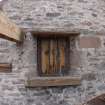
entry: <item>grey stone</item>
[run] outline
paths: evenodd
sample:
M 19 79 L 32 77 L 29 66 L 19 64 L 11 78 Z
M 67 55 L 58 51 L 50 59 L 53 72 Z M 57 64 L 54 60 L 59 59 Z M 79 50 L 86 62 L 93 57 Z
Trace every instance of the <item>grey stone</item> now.
M 33 96 L 41 96 L 46 95 L 50 95 L 50 92 L 47 90 L 39 90 L 41 91 L 37 91 L 33 93 Z
M 52 93 L 63 93 L 63 91 L 64 87 L 58 87 L 50 89 L 52 90 Z
M 89 2 L 86 0 L 78 0 L 78 2 L 87 3 Z
M 97 14 L 93 13 L 92 16 L 97 17 Z
M 102 91 L 105 90 L 105 83 L 104 85 L 98 86 L 98 89 Z
M 34 103 L 35 100 L 30 98 L 26 100 L 28 101 L 27 102 L 31 104 Z
M 43 103 L 36 103 L 36 105 L 43 105 Z
M 61 13 L 46 13 L 46 16 L 49 17 L 57 17 L 61 15 Z
M 100 70 L 105 70 L 105 62 L 103 62 L 105 61 L 101 62 L 97 65 L 95 66 Z
M 92 80 L 96 80 L 96 74 L 92 73 L 86 73 L 88 74 L 84 74 L 82 77 L 83 80 L 91 81 Z
M 59 105 L 70 105 L 69 102 L 68 104 L 66 100 L 61 100 L 60 102 L 59 100 Z

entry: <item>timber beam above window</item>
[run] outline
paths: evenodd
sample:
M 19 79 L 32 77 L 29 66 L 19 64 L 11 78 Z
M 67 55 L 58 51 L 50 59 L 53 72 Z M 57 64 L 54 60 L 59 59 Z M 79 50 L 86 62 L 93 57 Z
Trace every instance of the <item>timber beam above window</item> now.
M 7 19 L 7 17 L 4 13 L 4 12 L 0 10 L 0 38 L 6 39 L 12 41 L 17 42 L 21 42 L 23 39 L 24 35 L 21 29 L 16 25 L 12 22 L 11 21 L 8 17 Z
M 76 36 L 80 34 L 81 33 L 77 31 L 65 32 L 60 31 L 58 32 L 44 31 L 31 31 L 32 35 L 36 36 L 37 37 L 54 37 L 52 38 L 57 37 L 65 37 Z

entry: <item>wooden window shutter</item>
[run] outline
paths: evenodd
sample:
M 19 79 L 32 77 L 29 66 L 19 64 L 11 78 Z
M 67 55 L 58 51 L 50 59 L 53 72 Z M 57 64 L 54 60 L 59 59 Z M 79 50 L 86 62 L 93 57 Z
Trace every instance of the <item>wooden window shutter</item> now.
M 24 35 L 20 28 L 18 28 L 18 26 L 14 24 L 14 23 L 9 20 L 3 12 L 4 11 L 0 11 L 0 38 L 2 38 L 16 42 L 21 42 L 23 39 Z
M 38 64 L 38 69 L 39 75 L 44 76 L 62 76 L 66 74 L 67 74 L 68 70 L 69 72 L 70 66 L 70 58 L 69 60 L 70 54 L 69 56 L 70 52 L 69 53 L 70 45 L 68 36 L 67 38 L 45 38 L 40 40 L 39 38 L 38 41 L 39 41 L 38 48 L 41 50 L 38 50 L 38 59 L 41 59 L 38 62 L 39 66 Z

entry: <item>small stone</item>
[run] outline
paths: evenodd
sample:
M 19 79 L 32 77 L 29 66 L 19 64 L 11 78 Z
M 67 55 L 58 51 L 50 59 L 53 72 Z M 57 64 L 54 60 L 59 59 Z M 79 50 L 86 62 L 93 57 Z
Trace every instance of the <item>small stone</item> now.
M 61 13 L 47 13 L 46 16 L 49 17 L 57 17 L 61 15 Z
M 82 25 L 87 26 L 91 26 L 93 24 L 89 21 L 84 21 L 83 20 Z
M 50 91 L 46 90 L 39 90 L 41 91 L 37 91 L 32 94 L 35 96 L 41 96 L 46 95 L 50 95 Z
M 102 84 L 102 85 L 97 88 L 102 91 L 105 90 L 105 85 Z
M 84 0 L 78 0 L 78 2 L 85 3 L 89 2 L 88 1 Z
M 63 93 L 63 88 L 61 87 L 57 88 L 52 88 L 52 93 Z
M 100 70 L 105 70 L 105 62 L 104 61 L 102 62 L 101 63 L 97 65 L 97 68 Z
M 41 103 L 36 103 L 36 105 L 44 105 Z
M 71 105 L 66 102 L 68 101 L 62 100 L 61 100 L 59 103 L 59 105 Z
M 94 17 L 98 17 L 96 16 L 98 15 L 93 13 L 92 16 Z
M 27 100 L 28 103 L 33 103 L 34 101 L 35 100 L 30 98 L 28 99 Z

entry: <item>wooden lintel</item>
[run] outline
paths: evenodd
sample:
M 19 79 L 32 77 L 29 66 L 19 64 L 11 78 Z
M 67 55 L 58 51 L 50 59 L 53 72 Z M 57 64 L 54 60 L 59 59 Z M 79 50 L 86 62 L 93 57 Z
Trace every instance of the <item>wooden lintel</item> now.
M 38 30 L 40 31 L 36 31 L 36 29 L 28 28 L 23 28 L 21 29 L 25 31 L 23 32 L 31 32 L 32 35 L 36 37 L 59 37 L 72 36 L 76 36 L 80 35 L 80 31 L 76 30 L 72 31 L 44 31 L 40 30 L 42 31 Z
M 72 77 L 66 76 L 64 77 L 36 77 L 35 79 L 31 80 L 27 80 L 25 85 L 27 86 L 25 87 L 31 87 L 29 88 L 34 87 L 39 87 L 52 86 L 61 86 L 72 85 L 76 85 L 74 86 L 79 85 L 80 85 L 81 81 L 81 78 L 79 77 Z
M 64 32 L 60 31 L 62 32 L 58 32 L 44 31 L 39 32 L 41 31 L 31 31 L 32 35 L 36 36 L 37 37 L 65 37 L 72 36 L 76 36 L 80 34 L 80 32 L 75 32 L 77 31 L 72 32 L 74 31 L 70 32 Z
M 0 72 L 5 72 L 3 73 L 7 72 L 11 72 L 12 70 L 12 64 L 6 63 L 0 63 Z
M 5 15 L 3 11 L 0 10 L 0 38 L 2 38 L 12 41 L 17 42 L 21 42 L 23 39 L 24 35 L 21 29 L 16 25 Z

